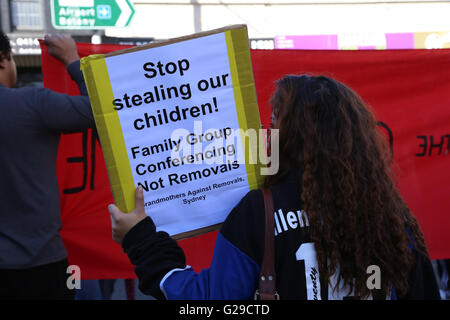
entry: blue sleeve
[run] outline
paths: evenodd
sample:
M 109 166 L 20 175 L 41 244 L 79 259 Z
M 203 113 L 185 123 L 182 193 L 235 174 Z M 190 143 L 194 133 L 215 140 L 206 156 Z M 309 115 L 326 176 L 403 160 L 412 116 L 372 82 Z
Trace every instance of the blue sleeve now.
M 253 295 L 257 285 L 260 268 L 256 262 L 240 250 L 229 241 L 219 232 L 216 240 L 212 262 L 210 267 L 197 274 L 191 269 L 181 269 L 171 273 L 161 281 L 160 287 L 167 299 L 212 299 L 216 300 L 223 299 L 253 299 Z

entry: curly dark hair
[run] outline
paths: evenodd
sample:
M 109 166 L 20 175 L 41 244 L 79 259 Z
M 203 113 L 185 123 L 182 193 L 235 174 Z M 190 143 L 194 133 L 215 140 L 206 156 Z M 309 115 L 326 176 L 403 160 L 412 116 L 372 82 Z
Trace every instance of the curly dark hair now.
M 385 138 L 378 128 L 376 120 L 368 105 L 351 89 L 339 82 L 326 76 L 289 75 L 277 81 L 277 89 L 272 98 L 274 128 L 279 129 L 279 173 L 266 178 L 266 185 L 270 186 L 281 181 L 294 170 L 301 176 L 301 200 L 310 222 L 310 234 L 315 246 L 322 281 L 330 282 L 331 275 L 338 274 L 337 289 L 341 283 L 357 296 L 368 297 L 373 293 L 366 285 L 368 275 L 366 271 L 368 266 L 377 265 L 381 271 L 381 293 L 387 296 L 394 286 L 400 296 L 408 291 L 408 276 L 414 264 L 414 254 L 409 247 L 413 244 L 416 251 L 427 256 L 425 242 L 417 221 L 401 197 L 394 183 L 391 153 Z
M 0 29 L 0 61 L 4 59 L 5 58 L 9 60 L 10 60 L 11 56 L 11 48 L 10 41 L 6 34 L 2 31 Z

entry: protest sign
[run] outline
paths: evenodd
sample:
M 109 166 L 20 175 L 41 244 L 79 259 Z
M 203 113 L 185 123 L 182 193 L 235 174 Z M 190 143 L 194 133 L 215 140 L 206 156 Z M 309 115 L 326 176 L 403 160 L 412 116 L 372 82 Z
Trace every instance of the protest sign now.
M 137 185 L 142 185 L 144 192 L 146 213 L 151 216 L 159 230 L 165 231 L 176 238 L 183 238 L 210 231 L 223 222 L 229 212 L 248 191 L 259 187 L 261 179 L 256 151 L 252 148 L 258 141 L 247 142 L 247 138 L 259 138 L 258 132 L 261 126 L 248 44 L 247 29 L 243 24 L 106 54 L 84 57 L 81 62 L 83 73 L 85 77 L 115 202 L 123 212 L 129 212 L 135 208 L 134 191 Z M 254 134 L 249 137 L 249 130 Z

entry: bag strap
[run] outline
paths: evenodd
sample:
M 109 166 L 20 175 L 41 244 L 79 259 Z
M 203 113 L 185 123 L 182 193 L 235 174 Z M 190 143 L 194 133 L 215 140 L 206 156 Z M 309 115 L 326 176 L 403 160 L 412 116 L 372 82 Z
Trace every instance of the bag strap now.
M 265 213 L 265 235 L 264 254 L 259 281 L 259 288 L 255 293 L 255 299 L 266 300 L 279 300 L 279 296 L 276 290 L 275 259 L 274 261 L 274 218 L 273 199 L 271 190 L 267 188 L 263 188 L 262 191 L 264 199 Z

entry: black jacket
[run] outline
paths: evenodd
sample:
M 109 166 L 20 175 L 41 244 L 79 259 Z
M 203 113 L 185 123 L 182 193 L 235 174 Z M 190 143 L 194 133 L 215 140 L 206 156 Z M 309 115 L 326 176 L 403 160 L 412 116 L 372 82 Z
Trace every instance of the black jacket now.
M 123 246 L 131 261 L 136 267 L 135 271 L 139 278 L 141 290 L 158 298 L 179 299 L 252 299 L 257 288 L 264 247 L 264 207 L 262 194 L 259 189 L 249 192 L 230 213 L 223 225 L 217 237 L 211 266 L 198 274 L 185 264 L 185 257 L 181 247 L 164 232 L 157 232 L 151 218 L 146 218 L 133 228 L 124 238 Z M 294 180 L 272 187 L 274 201 L 276 274 L 277 278 L 277 291 L 282 299 L 336 299 L 353 298 L 347 296 L 347 290 L 338 290 L 334 293 L 324 284 L 320 283 L 315 250 L 309 236 L 309 223 L 306 213 L 301 210 L 300 191 Z M 430 261 L 416 254 L 417 262 L 410 278 L 411 287 L 407 296 L 400 298 L 415 299 L 440 299 Z M 394 299 L 398 298 L 393 290 L 390 298 Z

